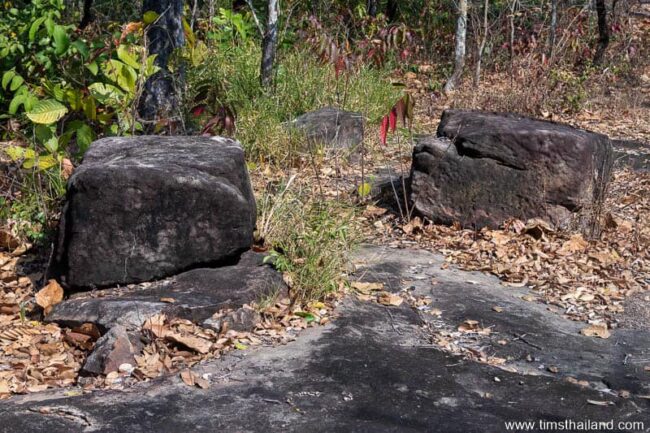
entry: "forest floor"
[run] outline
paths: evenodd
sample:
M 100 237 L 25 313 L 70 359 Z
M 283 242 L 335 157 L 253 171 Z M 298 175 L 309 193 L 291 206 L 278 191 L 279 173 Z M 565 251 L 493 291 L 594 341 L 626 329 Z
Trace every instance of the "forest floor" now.
M 635 143 L 615 142 L 619 162 L 638 162 L 637 171 L 619 163 L 609 188 L 601 237 L 591 239 L 579 233 L 562 232 L 533 221 L 514 221 L 502 230 L 473 231 L 430 224 L 410 216 L 404 207 L 399 178 L 409 174 L 412 140 L 392 136 L 387 146 L 381 146 L 372 130 L 368 136 L 365 156 L 349 160 L 330 154 L 305 168 L 276 172 L 262 166 L 251 172 L 256 192 L 295 176 L 294 188 L 310 188 L 325 199 L 361 203 L 355 222 L 366 244 L 355 257 L 350 286 L 325 301 L 301 307 L 319 314 L 320 324 L 299 315 L 283 299 L 271 308 L 274 322 L 255 333 L 229 336 L 228 349 L 202 356 L 184 351 L 157 355 L 156 349 L 142 359 L 143 368 L 185 373 L 138 383 L 123 376 L 79 381 L 78 372 L 88 350 L 69 330 L 25 318 L 35 306 L 35 287 L 42 279 L 43 261 L 18 244 L 12 253 L 0 253 L 0 396 L 15 396 L 0 409 L 1 431 L 34 431 L 47 424 L 49 431 L 176 431 L 189 428 L 240 430 L 297 430 L 306 425 L 318 431 L 392 431 L 396 430 L 501 431 L 507 421 L 540 418 L 645 421 L 645 429 L 650 428 L 650 242 L 650 57 L 650 19 L 638 19 L 635 32 L 642 59 L 626 82 L 604 81 L 592 88 L 580 112 L 542 113 L 546 117 Z M 434 133 L 443 109 L 455 107 L 503 110 L 511 105 L 512 82 L 509 75 L 485 77 L 480 89 L 461 91 L 449 98 L 426 91 L 420 73 L 400 77 L 418 101 L 414 124 L 418 133 Z M 369 200 L 358 188 L 366 183 L 390 185 L 396 179 L 395 188 L 387 190 L 392 206 Z M 201 364 L 196 362 L 217 357 L 222 359 Z M 116 388 L 97 393 L 96 388 Z

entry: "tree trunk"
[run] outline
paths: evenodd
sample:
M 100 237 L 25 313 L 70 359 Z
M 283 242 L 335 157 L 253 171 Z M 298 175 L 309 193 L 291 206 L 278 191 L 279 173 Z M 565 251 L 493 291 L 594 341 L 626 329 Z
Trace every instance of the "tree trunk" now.
M 609 42 L 609 30 L 607 20 L 607 12 L 606 7 L 605 0 L 596 0 L 596 9 L 598 20 L 598 27 L 599 37 L 597 49 L 594 58 L 593 63 L 597 65 L 601 64 L 603 60 L 605 52 L 608 46 Z
M 480 42 L 477 42 L 477 56 L 475 74 L 474 81 L 477 88 L 480 82 L 482 59 L 488 35 L 488 22 L 489 0 L 484 0 L 483 29 L 483 33 Z
M 143 12 L 152 11 L 158 13 L 158 18 L 156 22 L 150 25 L 147 29 L 148 50 L 150 55 L 156 54 L 157 56 L 155 63 L 162 68 L 167 68 L 169 57 L 175 48 L 183 46 L 185 41 L 182 22 L 183 8 L 183 0 L 144 0 L 143 5 Z
M 260 78 L 262 87 L 267 88 L 272 84 L 273 78 L 273 70 L 277 48 L 278 28 L 278 0 L 268 0 L 268 14 L 266 27 L 262 45 L 262 56 Z
M 378 5 L 378 0 L 367 0 L 367 11 L 368 15 L 372 17 L 376 17 L 377 13 Z
M 455 53 L 454 70 L 452 75 L 447 82 L 444 89 L 445 92 L 449 92 L 454 90 L 463 73 L 465 61 L 466 47 L 467 20 L 468 4 L 468 0 L 459 0 L 458 5 L 458 16 L 456 30 Z
M 157 121 L 174 117 L 174 113 L 178 113 L 178 108 L 180 104 L 180 87 L 177 82 L 179 77 L 174 77 L 167 68 L 170 56 L 175 49 L 184 45 L 185 41 L 182 21 L 183 9 L 183 0 L 143 0 L 143 13 L 150 11 L 156 12 L 158 16 L 157 20 L 147 28 L 146 33 L 149 55 L 156 55 L 155 64 L 161 68 L 159 72 L 150 77 L 145 84 L 138 105 L 138 111 L 141 118 L 146 121 Z
M 509 38 L 510 67 L 510 78 L 512 83 L 514 76 L 514 51 L 515 29 L 514 20 L 516 7 L 517 5 L 517 0 L 511 0 L 510 5 L 510 13 L 508 17 L 510 31 Z
M 389 22 L 393 22 L 397 19 L 398 11 L 398 7 L 397 0 L 388 0 L 387 3 L 386 12 L 386 16 Z
M 93 0 L 84 0 L 83 4 L 83 8 L 82 19 L 79 25 L 79 29 L 83 29 L 87 27 L 94 19 L 94 15 L 92 13 Z
M 548 47 L 548 55 L 549 59 L 553 57 L 555 46 L 556 37 L 557 29 L 557 20 L 558 4 L 558 0 L 551 0 L 551 19 L 549 32 Z

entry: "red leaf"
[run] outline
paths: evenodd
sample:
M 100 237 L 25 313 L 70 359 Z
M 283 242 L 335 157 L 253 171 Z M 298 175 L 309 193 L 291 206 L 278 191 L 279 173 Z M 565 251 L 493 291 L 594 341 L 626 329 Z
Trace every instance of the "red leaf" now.
M 390 112 L 389 117 L 389 124 L 391 132 L 395 132 L 396 128 L 397 118 L 397 112 L 395 107 L 393 107 Z
M 336 78 L 340 78 L 339 77 L 342 71 L 344 71 L 346 67 L 345 60 L 343 56 L 340 56 L 337 60 L 335 64 L 335 70 Z
M 387 135 L 389 124 L 389 119 L 388 115 L 383 117 L 380 129 L 380 139 L 382 144 L 385 145 L 387 144 Z
M 200 116 L 201 115 L 205 112 L 206 107 L 203 104 L 192 109 L 192 114 L 196 117 Z

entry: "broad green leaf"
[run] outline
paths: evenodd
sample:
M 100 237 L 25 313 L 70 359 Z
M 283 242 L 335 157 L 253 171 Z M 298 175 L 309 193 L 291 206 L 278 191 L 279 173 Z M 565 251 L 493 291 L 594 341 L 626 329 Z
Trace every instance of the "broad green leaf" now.
M 84 60 L 88 58 L 90 56 L 90 52 L 87 44 L 81 40 L 77 40 L 72 43 L 72 46 L 76 48 L 76 49 Z
M 86 68 L 91 72 L 93 76 L 96 76 L 98 74 L 99 70 L 98 64 L 94 61 L 86 65 Z
M 82 95 L 80 89 L 70 89 L 66 91 L 65 98 L 66 102 L 70 105 L 70 108 L 74 111 L 79 111 L 82 107 Z
M 40 143 L 44 143 L 51 139 L 54 135 L 53 128 L 49 126 L 40 124 L 35 126 L 34 131 L 36 139 Z
M 312 313 L 300 311 L 298 312 L 296 312 L 295 315 L 303 318 L 309 323 L 314 322 L 312 321 L 316 320 L 315 316 Z
M 105 66 L 104 71 L 109 78 L 125 91 L 134 94 L 137 81 L 137 72 L 130 66 L 118 60 L 110 59 Z
M 93 96 L 103 103 L 110 99 L 118 101 L 124 97 L 124 93 L 120 89 L 115 86 L 110 84 L 98 83 L 92 83 L 88 88 Z
M 145 77 L 149 77 L 153 75 L 160 70 L 160 67 L 156 66 L 155 63 L 157 56 L 156 54 L 147 57 L 146 62 L 147 65 L 145 73 Z
M 34 41 L 37 33 L 40 27 L 46 19 L 46 17 L 40 17 L 33 22 L 30 28 L 28 36 L 30 41 Z
M 24 160 L 23 165 L 22 167 L 25 169 L 31 169 L 35 166 L 36 160 L 33 158 L 29 158 Z
M 8 113 L 12 115 L 16 114 L 21 105 L 25 104 L 26 100 L 27 100 L 28 96 L 24 94 L 16 94 L 10 103 L 8 109 Z
M 56 25 L 54 28 L 52 36 L 53 36 L 55 44 L 55 54 L 60 55 L 66 52 L 70 44 L 70 41 L 67 33 L 66 28 L 60 25 Z
M 97 116 L 97 112 L 96 108 L 95 99 L 93 96 L 88 96 L 90 97 L 85 98 L 82 103 L 83 105 L 83 109 L 84 113 L 88 119 L 92 120 L 96 120 Z
M 19 75 L 15 75 L 12 80 L 10 85 L 10 89 L 12 92 L 17 90 L 24 82 L 24 81 L 23 77 Z
M 156 21 L 158 19 L 159 15 L 159 14 L 154 11 L 146 11 L 143 15 L 143 21 L 145 25 L 149 25 Z
M 52 154 L 56 153 L 59 147 L 59 142 L 57 137 L 56 136 L 52 136 L 51 138 L 44 143 L 44 147 Z M 40 167 L 40 162 L 39 165 Z
M 2 89 L 6 89 L 8 85 L 16 75 L 16 71 L 12 69 L 7 71 L 3 74 L 1 85 L 2 85 Z
M 371 185 L 368 183 L 364 183 L 358 186 L 358 193 L 360 197 L 365 197 L 371 194 Z
M 50 155 L 43 155 L 45 156 L 40 156 L 38 159 L 38 169 L 41 170 L 46 170 L 56 165 L 57 165 L 58 162 L 54 156 Z
M 94 134 L 92 130 L 89 125 L 83 124 L 78 128 L 76 133 L 77 135 L 77 145 L 79 148 L 80 153 L 84 154 L 94 139 Z
M 57 101 L 52 99 L 39 101 L 27 114 L 27 117 L 35 123 L 42 124 L 50 124 L 58 121 L 66 114 L 68 110 L 64 105 Z
M 5 151 L 5 152 L 13 162 L 21 160 L 24 156 L 25 152 L 25 148 L 24 148 L 17 146 L 9 146 L 3 150 Z
M 137 70 L 140 68 L 140 65 L 134 56 L 129 52 L 128 48 L 124 45 L 120 45 L 117 50 L 117 55 L 120 60 L 124 63 L 128 65 Z

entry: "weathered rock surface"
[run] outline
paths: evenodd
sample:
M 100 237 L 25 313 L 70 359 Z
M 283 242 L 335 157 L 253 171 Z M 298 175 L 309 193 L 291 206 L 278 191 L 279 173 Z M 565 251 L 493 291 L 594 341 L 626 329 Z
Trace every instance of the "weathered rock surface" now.
M 574 212 L 593 209 L 602 197 L 613 165 L 613 151 L 610 141 L 606 136 L 577 129 L 564 125 L 507 114 L 448 110 L 443 113 L 436 137 L 421 137 L 414 150 L 411 174 L 411 198 L 416 212 L 439 223 L 449 224 L 458 221 L 465 227 L 497 227 L 510 217 L 525 219 L 541 217 L 558 226 L 564 226 Z
M 128 331 L 124 326 L 116 326 L 111 329 L 96 342 L 94 350 L 87 358 L 82 369 L 85 373 L 98 374 L 105 374 L 118 371 L 119 367 L 124 364 L 137 365 L 135 355 L 140 353 L 142 349 L 142 344 L 139 332 L 134 332 Z
M 615 162 L 617 167 L 628 167 L 637 171 L 650 171 L 650 144 L 645 143 L 638 141 L 617 139 L 612 141 L 615 151 Z
M 262 263 L 264 255 L 250 251 L 243 254 L 238 264 L 216 268 L 204 268 L 196 269 L 145 286 L 139 285 L 132 287 L 78 293 L 56 305 L 44 320 L 48 322 L 55 322 L 65 326 L 74 327 L 86 323 L 93 323 L 104 329 L 122 326 L 132 329 L 139 329 L 145 320 L 159 313 L 164 313 L 170 317 L 178 317 L 198 323 L 205 321 L 220 310 L 228 308 L 237 309 L 266 295 L 273 293 L 286 293 L 287 287 L 280 274 L 270 266 Z M 212 326 L 212 322 L 205 325 Z
M 336 148 L 352 148 L 363 142 L 364 130 L 364 122 L 361 113 L 345 111 L 330 107 L 326 107 L 319 110 L 301 115 L 292 122 L 291 126 L 305 134 L 308 141 Z
M 430 296 L 440 315 L 410 307 L 406 301 L 396 308 L 346 297 L 337 308 L 337 318 L 327 325 L 309 328 L 287 345 L 232 352 L 219 359 L 194 367 L 195 374 L 208 376 L 211 384 L 208 389 L 190 388 L 176 375 L 137 385 L 127 391 L 111 390 L 80 395 L 57 389 L 37 395 L 15 396 L 0 405 L 0 431 L 61 433 L 73 431 L 184 433 L 189 431 L 258 432 L 405 432 L 486 433 L 507 431 L 506 423 L 517 421 L 598 421 L 615 423 L 611 431 L 634 431 L 618 427 L 619 422 L 645 422 L 635 431 L 646 431 L 650 417 L 650 375 L 642 370 L 650 354 L 650 335 L 645 331 L 613 330 L 609 340 L 594 339 L 580 334 L 581 325 L 550 311 L 546 305 L 520 299 L 526 288 L 501 288 L 496 277 L 441 268 L 445 257 L 425 251 L 369 247 L 360 252 L 357 275 L 365 281 L 383 282 L 385 289 L 398 293 L 406 289 L 413 297 Z M 506 359 L 506 365 L 489 365 L 444 352 L 432 343 L 431 331 L 446 330 L 454 334 L 463 320 L 478 320 L 482 327 L 493 329 L 489 335 L 470 335 L 452 340 L 470 349 Z M 587 387 L 575 383 L 576 379 L 589 382 Z M 504 307 L 502 312 L 493 311 L 495 304 Z M 557 373 L 549 372 L 548 366 L 557 366 Z
M 251 245 L 256 216 L 255 202 L 244 160 L 244 153 L 238 142 L 226 138 L 176 137 L 149 136 L 145 137 L 102 139 L 92 144 L 82 164 L 69 180 L 67 200 L 60 228 L 60 238 L 54 266 L 65 285 L 77 289 L 143 282 L 167 277 L 192 268 L 235 259 Z

